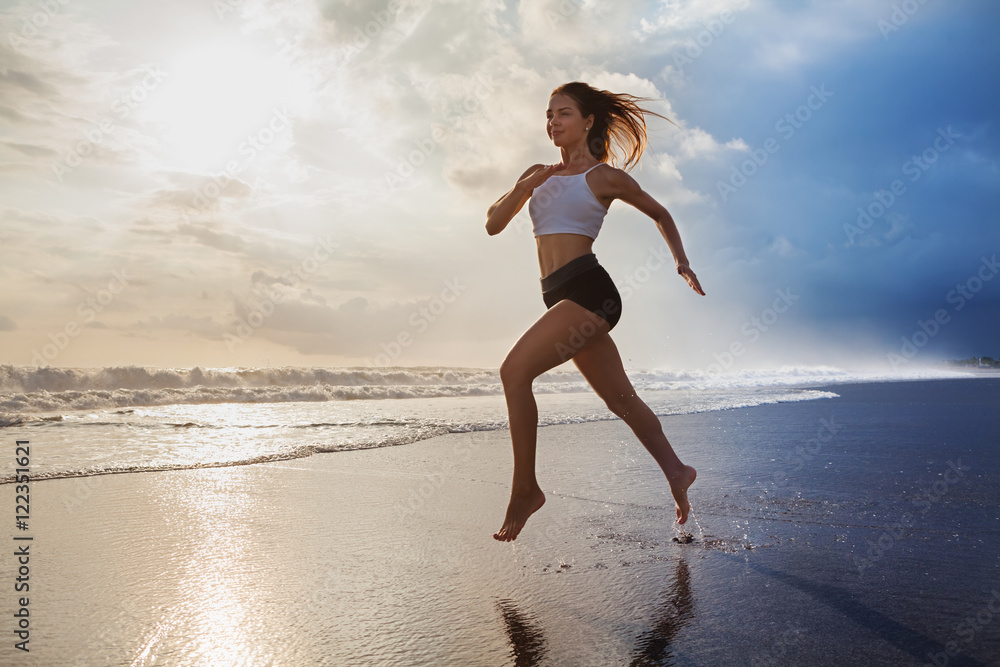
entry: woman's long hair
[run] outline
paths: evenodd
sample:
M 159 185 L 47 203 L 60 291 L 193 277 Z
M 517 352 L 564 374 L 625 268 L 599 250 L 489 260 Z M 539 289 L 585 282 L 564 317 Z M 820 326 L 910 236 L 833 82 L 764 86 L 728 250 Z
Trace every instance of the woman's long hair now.
M 637 164 L 648 143 L 645 115 L 653 115 L 673 123 L 669 118 L 639 106 L 640 102 L 656 101 L 649 98 L 643 98 L 624 93 L 617 94 L 604 90 L 599 90 L 583 82 L 570 82 L 555 89 L 552 93 L 565 95 L 576 101 L 582 116 L 594 115 L 594 121 L 588 133 L 587 143 L 592 154 L 601 162 L 608 162 L 627 171 Z

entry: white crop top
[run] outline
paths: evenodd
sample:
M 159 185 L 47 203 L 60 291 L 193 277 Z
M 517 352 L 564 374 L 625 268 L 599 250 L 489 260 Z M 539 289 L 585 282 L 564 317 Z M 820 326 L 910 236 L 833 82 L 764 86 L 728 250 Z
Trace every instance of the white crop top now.
M 580 234 L 593 239 L 597 238 L 607 210 L 596 197 L 586 181 L 586 173 L 605 163 L 601 163 L 580 174 L 561 176 L 557 175 L 551 176 L 543 183 L 534 189 L 529 201 L 529 214 L 532 221 L 535 236 L 562 233 Z

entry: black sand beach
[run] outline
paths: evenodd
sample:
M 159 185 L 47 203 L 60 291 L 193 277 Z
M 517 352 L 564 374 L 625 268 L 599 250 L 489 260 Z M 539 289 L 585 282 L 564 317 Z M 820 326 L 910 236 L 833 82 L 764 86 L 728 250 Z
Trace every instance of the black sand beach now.
M 14 648 L 17 564 L 11 554 L 0 559 L 0 608 L 8 623 L 0 663 L 6 665 L 855 665 L 998 665 L 1000 657 L 1000 378 L 830 386 L 839 398 L 661 418 L 671 443 L 700 474 L 691 492 L 693 543 L 679 545 L 669 492 L 658 469 L 621 421 L 552 426 L 539 430 L 539 480 L 549 499 L 513 545 L 492 540 L 505 509 L 512 460 L 507 431 L 453 434 L 405 446 L 317 455 L 306 459 L 236 467 L 115 475 L 33 482 L 29 654 Z M 0 499 L 13 515 L 14 485 L 2 485 Z

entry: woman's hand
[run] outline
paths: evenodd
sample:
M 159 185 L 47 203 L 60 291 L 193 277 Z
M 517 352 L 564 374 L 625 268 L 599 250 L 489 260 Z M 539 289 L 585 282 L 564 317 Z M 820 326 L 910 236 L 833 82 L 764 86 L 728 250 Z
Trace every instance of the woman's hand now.
M 690 267 L 686 264 L 678 263 L 676 267 L 677 273 L 683 277 L 696 293 L 703 296 L 705 295 L 696 275 Z
M 560 163 L 553 165 L 534 165 L 524 172 L 513 188 L 500 198 L 487 210 L 486 232 L 491 235 L 498 234 L 506 228 L 512 218 L 520 211 L 524 204 L 530 197 L 534 189 L 543 183 L 556 171 L 566 166 Z
M 524 177 L 519 181 L 517 185 L 522 187 L 527 190 L 528 194 L 532 193 L 534 189 L 542 184 L 555 172 L 565 168 L 565 165 L 561 163 L 551 165 L 542 166 Z
M 620 169 L 599 170 L 597 179 L 599 186 L 595 191 L 600 199 L 619 199 L 631 205 L 654 220 L 675 260 L 677 273 L 682 276 L 696 293 L 703 296 L 705 295 L 696 275 L 687 263 L 687 259 L 677 227 L 670 213 L 658 202 L 641 188 L 633 178 Z
M 486 233 L 492 236 L 501 232 L 506 229 L 512 218 L 520 212 L 521 208 L 531 195 L 535 188 L 545 182 L 552 173 L 562 168 L 562 164 L 552 164 L 548 166 L 541 164 L 534 164 L 527 168 L 511 189 L 493 204 L 486 213 Z

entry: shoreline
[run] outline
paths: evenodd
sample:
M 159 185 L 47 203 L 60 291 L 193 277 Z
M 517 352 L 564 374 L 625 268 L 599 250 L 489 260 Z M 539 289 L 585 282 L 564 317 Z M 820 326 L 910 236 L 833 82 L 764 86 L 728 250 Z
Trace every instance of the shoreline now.
M 691 491 L 693 544 L 677 545 L 670 491 L 655 464 L 620 419 L 540 428 L 537 473 L 548 500 L 513 544 L 499 544 L 490 537 L 503 520 L 512 468 L 507 430 L 447 434 L 412 444 L 251 465 L 93 478 L 51 480 L 32 489 L 32 530 L 31 651 L 19 664 L 75 664 L 228 663 L 236 656 L 250 664 L 514 664 L 527 659 L 560 665 L 655 663 L 899 664 L 946 651 L 956 623 L 990 596 L 976 585 L 988 580 L 995 563 L 976 542 L 998 532 L 989 509 L 1000 456 L 965 439 L 941 449 L 940 440 L 994 401 L 1000 382 L 988 383 L 989 393 L 917 381 L 904 385 L 841 385 L 841 398 L 660 417 L 672 445 L 700 474 Z M 911 496 L 934 490 L 934 479 L 957 459 L 964 476 L 924 513 L 914 511 Z M 985 664 L 1000 652 L 1000 637 L 983 631 L 948 664 Z M 901 491 L 873 494 L 889 471 L 904 469 Z M 0 580 L 12 581 L 15 564 L 10 556 L 0 559 Z M 993 439 L 1000 427 L 985 423 L 968 437 Z M 882 554 L 865 551 L 885 534 L 894 541 Z M 13 485 L 2 486 L 1 503 L 13 508 Z M 901 534 L 896 526 L 905 510 L 916 518 Z M 821 443 L 823 420 L 835 426 L 834 436 Z M 12 648 L 0 645 L 0 662 L 12 660 Z M 0 602 L 13 615 L 11 594 Z M 845 470 L 857 480 L 845 487 Z
M 39 482 L 60 479 L 75 479 L 110 475 L 204 469 L 261 464 L 276 461 L 285 461 L 311 458 L 318 454 L 336 454 L 357 449 L 378 449 L 412 445 L 429 439 L 466 432 L 461 430 L 425 436 L 409 442 L 394 442 L 390 444 L 374 443 L 329 450 L 325 444 L 308 444 L 299 446 L 293 451 L 278 451 L 257 455 L 252 455 L 245 459 L 171 464 L 152 464 L 126 468 L 112 467 L 108 469 L 59 471 L 36 474 L 32 480 Z M 958 378 L 935 378 L 896 380 L 891 381 L 879 380 L 848 382 L 828 384 L 806 384 L 783 386 L 778 389 L 790 392 L 824 392 L 836 395 L 838 388 L 885 384 L 901 384 L 935 382 L 951 382 L 1000 378 L 1000 372 L 993 374 L 982 374 L 978 377 Z M 779 398 L 745 406 L 713 407 L 677 413 L 653 409 L 660 419 L 681 414 L 707 414 L 755 407 L 800 402 L 795 400 L 784 400 Z M 605 421 L 621 421 L 609 413 L 601 417 L 590 417 L 578 422 L 539 423 L 539 429 L 571 423 L 595 423 Z M 662 393 L 667 396 L 673 391 L 687 391 L 686 389 L 676 390 L 638 389 L 639 392 Z M 477 432 L 507 431 L 506 424 L 493 428 L 476 429 Z M 0 487 L 14 483 L 14 476 L 0 478 Z M 801 400 L 812 401 L 824 400 L 832 397 L 818 396 Z M 593 391 L 588 389 L 573 394 L 590 396 Z M 536 396 L 542 401 L 547 400 L 548 394 L 542 393 Z M 774 390 L 770 387 L 755 387 L 755 391 Z M 540 416 L 544 416 L 544 405 L 540 405 Z M 76 411 L 89 414 L 92 410 Z M 275 405 L 289 405 L 284 402 Z M 44 417 L 41 422 L 50 421 Z M 17 431 L 7 431 L 13 435 Z M 224 403 L 216 405 L 231 405 Z M 191 404 L 195 407 L 201 404 Z

